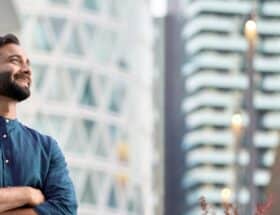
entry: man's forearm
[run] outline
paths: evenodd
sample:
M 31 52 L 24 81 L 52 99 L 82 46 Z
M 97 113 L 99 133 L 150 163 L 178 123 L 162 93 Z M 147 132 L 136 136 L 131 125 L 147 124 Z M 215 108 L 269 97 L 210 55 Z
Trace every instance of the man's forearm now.
M 8 211 L 1 213 L 0 214 L 1 215 L 38 215 L 33 209 L 29 208 L 25 209 L 17 209 Z
M 21 207 L 29 203 L 30 199 L 29 200 L 30 196 L 28 192 L 29 187 L 10 187 L 6 188 L 0 188 L 0 213 L 3 212 Z

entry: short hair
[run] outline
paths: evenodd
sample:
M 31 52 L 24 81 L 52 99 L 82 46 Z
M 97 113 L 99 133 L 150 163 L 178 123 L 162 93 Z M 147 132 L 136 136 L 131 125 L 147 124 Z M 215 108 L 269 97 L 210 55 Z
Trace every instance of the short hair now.
M 20 42 L 18 38 L 13 34 L 10 33 L 3 36 L 0 36 L 0 48 L 8 44 L 13 44 L 20 45 Z

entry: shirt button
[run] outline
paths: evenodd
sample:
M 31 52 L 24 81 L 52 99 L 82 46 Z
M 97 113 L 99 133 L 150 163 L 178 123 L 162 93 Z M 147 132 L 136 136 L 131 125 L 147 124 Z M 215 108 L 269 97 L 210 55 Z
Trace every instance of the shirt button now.
M 10 120 L 6 119 L 6 123 L 9 123 L 9 121 Z
M 5 163 L 8 164 L 9 162 L 8 158 L 7 160 L 6 158 Z
M 7 134 L 3 134 L 2 136 L 3 138 L 7 138 Z

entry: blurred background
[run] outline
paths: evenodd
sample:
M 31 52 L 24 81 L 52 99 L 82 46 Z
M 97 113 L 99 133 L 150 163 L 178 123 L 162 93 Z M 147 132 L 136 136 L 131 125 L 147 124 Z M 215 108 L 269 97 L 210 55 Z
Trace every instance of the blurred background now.
M 222 206 L 226 203 L 237 205 L 240 215 L 253 215 L 258 202 L 265 202 L 271 194 L 273 199 L 280 198 L 280 184 L 277 180 L 280 164 L 277 160 L 280 131 L 280 1 L 274 0 L 87 0 L 0 0 L 0 34 L 12 32 L 18 35 L 32 62 L 33 76 L 32 96 L 27 102 L 20 104 L 19 120 L 57 139 L 67 159 L 79 201 L 79 215 L 194 215 L 201 214 L 199 198 L 204 196 L 218 214 L 223 214 Z M 273 204 L 272 214 L 278 214 L 277 204 Z

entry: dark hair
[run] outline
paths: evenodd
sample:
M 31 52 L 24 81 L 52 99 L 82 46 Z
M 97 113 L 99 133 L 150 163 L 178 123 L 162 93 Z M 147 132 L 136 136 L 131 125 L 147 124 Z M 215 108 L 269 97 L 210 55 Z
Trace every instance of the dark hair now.
M 18 38 L 13 34 L 9 34 L 11 33 L 4 35 L 5 36 L 0 36 L 0 48 L 8 44 L 13 44 L 20 45 L 20 42 Z

